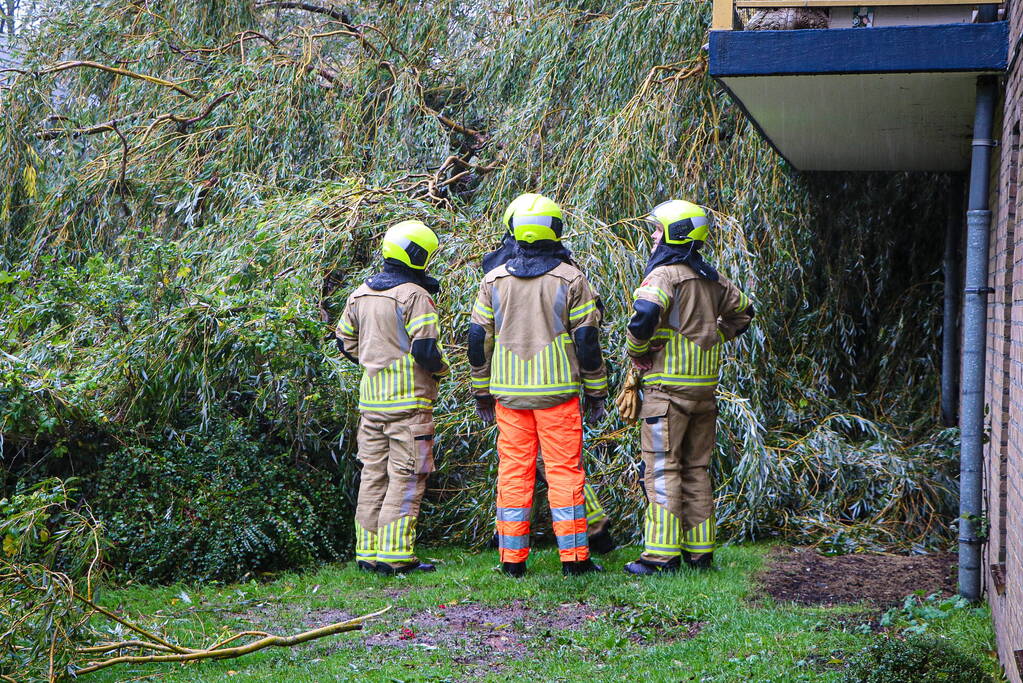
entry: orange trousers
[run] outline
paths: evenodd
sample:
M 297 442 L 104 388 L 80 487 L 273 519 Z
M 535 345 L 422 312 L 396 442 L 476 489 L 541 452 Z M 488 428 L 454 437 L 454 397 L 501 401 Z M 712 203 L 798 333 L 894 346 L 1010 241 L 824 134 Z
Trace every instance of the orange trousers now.
M 499 459 L 497 495 L 497 524 L 500 558 L 502 562 L 524 562 L 529 555 L 530 520 L 536 473 L 537 449 L 542 448 L 545 474 L 549 488 L 548 495 L 561 562 L 582 561 L 589 558 L 584 492 L 585 478 L 581 463 L 582 445 L 582 427 L 579 399 L 575 397 L 557 406 L 536 410 L 515 410 L 496 404 L 496 417 L 499 433 L 497 444 Z

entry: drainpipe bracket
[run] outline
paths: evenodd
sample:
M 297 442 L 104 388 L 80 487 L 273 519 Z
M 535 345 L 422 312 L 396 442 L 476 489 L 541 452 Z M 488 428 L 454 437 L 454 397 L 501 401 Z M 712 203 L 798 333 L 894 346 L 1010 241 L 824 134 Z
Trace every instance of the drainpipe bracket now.
M 971 294 L 986 295 L 995 293 L 995 289 L 991 287 L 982 287 L 980 288 L 964 288 L 963 292 L 966 294 Z
M 999 145 L 999 141 L 995 139 L 972 139 L 972 147 L 995 147 Z

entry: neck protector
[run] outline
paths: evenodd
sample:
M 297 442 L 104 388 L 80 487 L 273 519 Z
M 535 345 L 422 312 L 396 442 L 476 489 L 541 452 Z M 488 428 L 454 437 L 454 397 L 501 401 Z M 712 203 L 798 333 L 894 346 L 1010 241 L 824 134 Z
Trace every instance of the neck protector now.
M 426 275 L 424 271 L 415 270 L 400 262 L 393 259 L 385 259 L 382 271 L 372 276 L 366 280 L 366 284 L 375 291 L 383 291 L 405 283 L 415 283 L 431 294 L 436 294 L 440 288 L 439 281 Z
M 675 245 L 667 244 L 661 241 L 651 254 L 644 273 L 644 277 L 657 267 L 661 266 L 681 263 L 690 266 L 700 277 L 716 282 L 720 278 L 715 268 L 703 260 L 698 250 L 696 241 L 685 245 Z
M 511 234 L 506 232 L 502 238 L 501 242 L 497 249 L 486 254 L 482 258 L 482 264 L 483 272 L 487 273 L 496 268 L 508 262 L 515 254 L 517 247 L 516 242 Z
M 572 264 L 571 253 L 562 243 L 549 240 L 543 240 L 531 243 L 516 242 L 516 250 L 514 256 L 505 263 L 510 274 L 516 277 L 525 278 L 537 277 L 550 271 L 562 263 Z

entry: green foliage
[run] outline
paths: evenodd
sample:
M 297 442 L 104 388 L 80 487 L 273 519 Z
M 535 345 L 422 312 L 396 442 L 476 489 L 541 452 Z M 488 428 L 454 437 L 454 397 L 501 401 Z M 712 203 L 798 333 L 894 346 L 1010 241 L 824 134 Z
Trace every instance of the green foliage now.
M 387 224 L 415 216 L 438 228 L 444 242 L 436 270 L 445 287 L 437 300 L 455 369 L 437 404 L 439 464 L 420 527 L 425 539 L 479 544 L 493 533 L 494 432 L 480 429 L 471 410 L 463 338 L 481 257 L 503 230 L 496 224 L 506 202 L 523 190 L 546 191 L 566 207 L 568 244 L 607 303 L 606 347 L 614 392 L 622 379 L 624 326 L 648 247 L 637 217 L 668 196 L 689 197 L 711 206 L 718 222 L 707 256 L 756 300 L 757 322 L 727 353 L 716 463 L 722 537 L 753 538 L 784 534 L 842 550 L 946 543 L 955 500 L 954 433 L 935 433 L 940 245 L 932 228 L 944 220 L 946 179 L 927 175 L 803 176 L 786 167 L 707 74 L 702 51 L 711 2 L 679 3 L 441 3 L 351 4 L 349 28 L 324 15 L 252 3 L 76 1 L 26 35 L 28 70 L 0 95 L 8 124 L 0 130 L 0 429 L 4 491 L 22 478 L 79 472 L 103 519 L 116 515 L 117 560 L 149 578 L 171 579 L 174 567 L 219 578 L 286 563 L 332 556 L 350 543 L 344 524 L 321 520 L 351 514 L 345 500 L 322 506 L 323 478 L 347 492 L 355 473 L 354 402 L 359 376 L 324 337 L 346 294 L 374 268 L 375 242 Z M 161 494 L 152 472 L 212 471 L 217 452 L 224 471 L 244 471 L 258 452 L 282 489 L 230 489 L 234 500 L 263 496 L 237 513 L 219 542 L 191 534 L 185 503 Z M 587 435 L 587 464 L 622 537 L 638 533 L 637 432 L 612 419 Z M 117 471 L 167 506 L 117 506 Z M 69 55 L 127 69 L 137 77 L 82 65 L 46 71 Z M 254 521 L 264 505 L 289 511 L 264 527 Z M 207 567 L 183 555 L 216 548 L 217 559 Z M 315 523 L 294 521 L 307 504 L 316 507 Z M 241 542 L 255 528 L 273 540 Z M 153 520 L 156 510 L 171 510 L 174 523 Z
M 925 598 L 918 595 L 908 595 L 900 607 L 894 607 L 885 612 L 879 620 L 880 627 L 899 627 L 904 635 L 919 635 L 925 633 L 934 622 L 945 619 L 957 612 L 966 611 L 978 615 L 983 615 L 984 610 L 971 606 L 969 601 L 959 595 L 942 599 L 938 594 L 931 594 Z
M 988 677 L 981 660 L 946 639 L 928 636 L 913 635 L 903 639 L 889 637 L 880 639 L 853 658 L 844 673 L 842 680 L 848 683 L 916 683 L 920 681 L 930 681 L 946 683 L 975 683 Z
M 132 574 L 151 581 L 232 579 L 248 572 L 265 572 L 338 558 L 351 520 L 351 499 L 323 473 L 297 462 L 285 452 L 271 450 L 245 432 L 241 423 L 218 420 L 216 429 L 204 433 L 196 429 L 170 436 L 161 444 L 150 447 L 128 447 L 107 457 L 95 478 L 93 504 L 105 513 L 106 531 L 114 546 L 109 559 Z
M 0 671 L 16 680 L 50 680 L 66 671 L 72 660 L 75 646 L 85 632 L 89 616 L 86 606 L 76 595 L 91 598 L 104 544 L 97 525 L 87 509 L 81 511 L 73 504 L 73 490 L 58 479 L 46 479 L 31 487 L 19 488 L 11 497 L 0 499 L 0 645 Z

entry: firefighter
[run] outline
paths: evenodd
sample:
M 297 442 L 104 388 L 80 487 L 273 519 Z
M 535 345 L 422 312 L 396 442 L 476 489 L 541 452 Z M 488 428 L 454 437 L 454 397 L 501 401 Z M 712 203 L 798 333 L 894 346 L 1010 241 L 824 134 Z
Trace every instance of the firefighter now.
M 498 422 L 498 454 L 497 521 L 501 567 L 508 576 L 523 576 L 529 551 L 530 515 L 535 484 L 537 451 L 542 448 L 554 530 L 564 573 L 569 576 L 603 570 L 590 559 L 584 498 L 585 477 L 581 466 L 582 428 L 579 393 L 580 385 L 584 393 L 583 409 L 589 422 L 596 423 L 606 415 L 607 376 L 598 336 L 601 316 L 596 297 L 582 272 L 560 256 L 563 219 L 559 205 L 539 194 L 517 199 L 510 218 L 512 234 L 516 242 L 514 256 L 485 275 L 472 313 L 469 332 L 469 360 L 472 367 L 472 383 L 479 416 L 486 423 Z
M 647 500 L 644 528 L 645 550 L 637 561 L 625 565 L 629 574 L 644 575 L 680 569 L 681 559 L 694 568 L 707 569 L 712 566 L 715 532 L 713 491 L 708 467 L 715 441 L 716 405 L 715 394 L 723 345 L 747 330 L 755 313 L 748 297 L 701 258 L 699 251 L 707 238 L 712 223 L 704 208 L 686 201 L 674 200 L 660 204 L 645 218 L 651 225 L 654 246 L 640 287 L 634 292 L 634 314 L 627 326 L 627 350 L 637 371 L 643 373 L 644 398 L 640 412 L 644 487 Z
M 434 571 L 433 565 L 420 563 L 413 550 L 418 512 L 429 473 L 434 470 L 432 405 L 437 396 L 439 379 L 448 373 L 449 364 L 439 340 L 438 316 L 431 295 L 437 292 L 440 284 L 425 272 L 440 243 L 436 234 L 421 221 L 409 220 L 397 224 L 388 229 L 382 241 L 383 269 L 360 285 L 349 297 L 337 329 L 337 342 L 344 356 L 364 368 L 359 393 L 358 455 L 362 467 L 355 521 L 357 563 L 360 569 L 386 574 Z
M 611 534 L 611 524 L 594 488 L 587 482 L 584 488 L 585 508 L 587 523 L 588 542 L 591 551 L 601 554 L 606 554 L 614 550 L 617 545 Z M 497 249 L 486 254 L 482 259 L 482 266 L 485 274 L 504 264 L 514 256 L 517 244 L 512 233 L 511 219 L 519 202 L 525 204 L 531 202 L 536 195 L 530 194 L 522 194 L 507 207 L 503 217 L 503 222 L 507 228 Z M 560 243 L 556 249 L 556 255 L 564 262 L 574 266 L 570 251 Z M 543 469 L 542 453 L 538 453 L 536 477 L 538 481 L 547 484 Z M 603 305 L 598 296 L 597 303 L 598 308 L 603 316 Z M 498 536 L 495 532 L 492 547 L 498 547 Z

